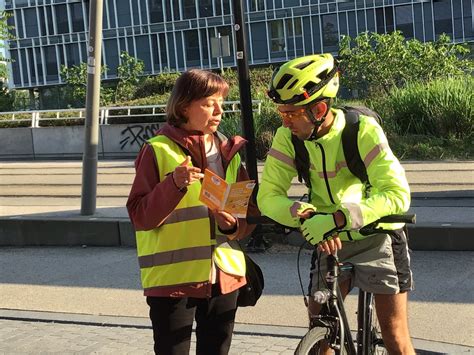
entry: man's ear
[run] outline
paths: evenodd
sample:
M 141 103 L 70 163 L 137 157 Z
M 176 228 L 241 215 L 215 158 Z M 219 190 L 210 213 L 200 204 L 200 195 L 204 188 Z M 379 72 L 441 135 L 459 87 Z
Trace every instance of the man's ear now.
M 320 101 L 314 106 L 312 110 L 316 119 L 319 120 L 326 114 L 328 107 L 327 103 L 324 101 Z

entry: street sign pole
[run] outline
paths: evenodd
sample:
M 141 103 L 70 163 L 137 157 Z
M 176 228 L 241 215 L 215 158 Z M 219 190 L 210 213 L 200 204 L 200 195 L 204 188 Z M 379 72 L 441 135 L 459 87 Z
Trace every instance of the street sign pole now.
M 251 179 L 255 180 L 256 186 L 254 196 L 256 196 L 256 192 L 258 188 L 257 164 L 255 138 L 250 85 L 249 71 L 247 57 L 247 50 L 246 29 L 244 19 L 244 8 L 241 0 L 233 0 L 234 25 L 233 29 L 235 33 L 236 43 L 236 58 L 238 70 L 240 99 L 241 113 L 244 135 L 248 142 L 246 146 L 246 168 Z
M 95 213 L 96 207 L 97 177 L 98 146 L 99 128 L 100 83 L 101 75 L 101 58 L 102 32 L 103 0 L 91 0 L 90 3 L 89 33 L 87 65 L 87 71 L 88 75 L 87 80 L 86 110 L 85 119 L 85 138 L 83 158 L 82 181 L 81 206 L 81 215 L 91 215 Z

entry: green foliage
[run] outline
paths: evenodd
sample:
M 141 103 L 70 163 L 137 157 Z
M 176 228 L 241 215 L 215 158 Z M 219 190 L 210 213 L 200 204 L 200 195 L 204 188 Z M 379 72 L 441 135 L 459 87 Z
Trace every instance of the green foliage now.
M 115 93 L 115 102 L 122 100 L 128 100 L 132 99 L 134 94 L 136 90 L 136 86 L 140 83 L 141 79 L 140 77 L 143 73 L 144 69 L 144 62 L 141 60 L 131 56 L 127 52 L 122 51 L 120 57 L 121 62 L 117 69 L 118 82 Z
M 405 88 L 393 89 L 388 96 L 369 101 L 367 105 L 378 111 L 386 123 L 387 129 L 396 134 L 401 135 L 411 134 L 420 135 L 429 135 L 436 137 L 463 139 L 469 140 L 473 138 L 474 115 L 474 78 L 468 77 L 451 78 L 446 80 L 440 79 L 426 83 L 420 82 L 408 84 Z
M 14 95 L 11 94 L 6 88 L 2 86 L 0 89 L 0 112 L 4 112 L 9 111 L 12 109 L 14 101 Z
M 422 43 L 416 39 L 406 40 L 399 30 L 388 34 L 368 33 L 362 33 L 354 39 L 348 36 L 341 36 L 339 54 L 341 59 L 342 77 L 341 81 L 343 86 L 352 90 L 357 89 L 362 97 L 371 97 L 378 96 L 382 93 L 388 94 L 392 88 L 402 87 L 408 83 L 416 81 L 426 82 L 434 79 L 468 75 L 473 75 L 474 63 L 469 57 L 470 50 L 465 46 L 458 44 L 451 44 L 449 36 L 443 34 L 434 42 Z
M 436 137 L 429 135 L 406 135 L 402 136 L 389 134 L 388 137 L 391 148 L 397 157 L 402 160 L 440 160 L 444 159 L 451 160 L 472 160 L 474 157 L 474 146 L 471 141 L 457 139 L 452 137 Z
M 13 16 L 12 12 L 2 11 L 0 13 L 0 48 L 5 48 L 4 41 L 11 40 L 15 39 L 15 37 L 11 34 L 14 30 L 14 26 L 9 25 L 8 23 L 8 19 Z M 0 61 L 8 61 L 8 59 L 0 55 Z M 7 76 L 3 76 L 1 77 L 5 77 Z
M 60 72 L 62 80 L 66 82 L 66 96 L 70 107 L 84 107 L 85 105 L 87 89 L 87 79 L 88 75 L 87 70 L 87 64 L 83 62 L 81 64 L 68 67 L 62 64 Z M 100 101 L 101 105 L 106 105 L 112 102 L 113 96 L 113 89 L 105 86 L 101 86 L 100 95 Z M 101 66 L 101 73 L 102 75 L 106 73 L 108 69 L 106 66 Z
M 149 96 L 162 95 L 166 94 L 169 95 L 176 81 L 180 74 L 176 72 L 164 73 L 156 76 L 148 77 L 141 83 L 140 83 L 135 92 L 134 97 L 136 99 L 144 98 Z

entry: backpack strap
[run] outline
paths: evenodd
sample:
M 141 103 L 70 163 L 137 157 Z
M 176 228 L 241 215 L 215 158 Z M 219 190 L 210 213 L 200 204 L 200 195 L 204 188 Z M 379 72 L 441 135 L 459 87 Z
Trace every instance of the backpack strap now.
M 360 155 L 357 141 L 360 122 L 359 119 L 359 112 L 356 110 L 343 108 L 345 116 L 346 123 L 342 133 L 342 140 L 343 150 L 347 165 L 350 172 L 365 184 L 369 183 L 366 167 Z
M 310 172 L 310 167 L 309 154 L 304 144 L 304 141 L 300 140 L 299 138 L 292 134 L 291 138 L 295 151 L 295 164 L 298 175 L 298 180 L 300 183 L 304 182 L 308 189 L 311 189 Z

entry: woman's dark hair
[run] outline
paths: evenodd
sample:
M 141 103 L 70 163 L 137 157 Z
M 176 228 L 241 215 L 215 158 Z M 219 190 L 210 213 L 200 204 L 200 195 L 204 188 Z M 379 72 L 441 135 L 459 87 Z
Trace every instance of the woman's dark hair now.
M 191 102 L 214 95 L 216 93 L 221 93 L 223 97 L 227 96 L 229 89 L 227 82 L 220 76 L 212 72 L 199 69 L 191 69 L 180 75 L 173 88 L 166 108 L 167 122 L 171 125 L 178 127 L 187 122 L 187 119 L 183 113 L 186 107 L 188 107 Z

